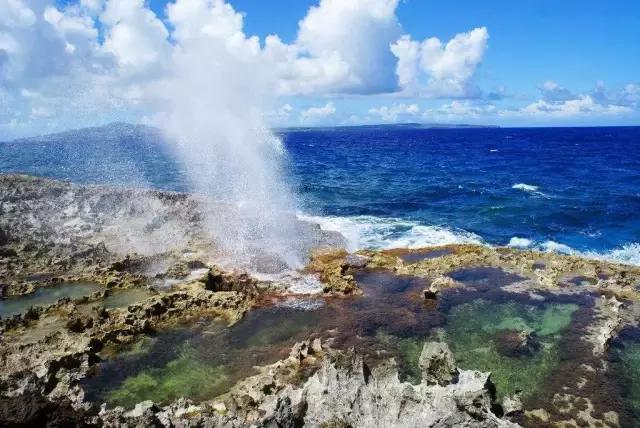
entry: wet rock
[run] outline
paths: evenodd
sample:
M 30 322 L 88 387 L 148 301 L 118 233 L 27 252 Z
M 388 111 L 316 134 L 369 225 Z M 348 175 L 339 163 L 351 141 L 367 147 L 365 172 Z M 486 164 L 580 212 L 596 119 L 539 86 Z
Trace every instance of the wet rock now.
M 356 254 L 350 254 L 345 257 L 344 261 L 344 265 L 349 268 L 358 269 L 366 267 L 371 259 L 367 256 Z
M 154 408 L 151 403 L 141 404 L 137 411 L 126 413 L 120 408 L 110 410 L 103 408 L 95 421 L 105 427 L 128 426 L 156 426 L 152 423 L 161 423 L 165 426 L 255 427 L 292 427 L 305 426 L 333 428 L 382 426 L 391 428 L 424 426 L 445 428 L 455 426 L 478 427 L 516 427 L 511 422 L 500 419 L 491 411 L 493 386 L 487 373 L 462 370 L 457 383 L 444 385 L 422 383 L 414 385 L 400 381 L 396 365 L 392 360 L 384 362 L 372 370 L 367 366 L 362 356 L 352 352 L 333 352 L 319 360 L 306 358 L 303 363 L 297 358 L 290 358 L 259 369 L 259 374 L 240 381 L 224 398 L 224 404 L 219 401 L 194 405 L 188 400 L 180 399 L 160 409 Z M 318 364 L 315 372 L 300 383 L 300 370 L 308 370 L 315 360 Z M 314 346 L 306 342 L 295 346 L 291 353 L 299 356 L 303 350 L 310 351 Z
M 30 393 L 13 397 L 0 397 L 0 425 L 6 427 L 22 427 L 27 428 L 50 427 L 66 427 L 89 426 L 85 422 L 82 410 L 77 410 L 72 407 L 69 402 L 57 403 L 53 403 L 37 393 Z
M 250 267 L 257 272 L 267 274 L 274 274 L 286 271 L 289 267 L 285 260 L 279 254 L 270 253 L 260 250 L 256 250 L 256 252 L 250 259 Z
M 515 330 L 502 330 L 496 333 L 495 341 L 499 353 L 505 356 L 514 358 L 521 357 L 532 357 L 540 348 L 540 344 L 538 339 L 534 332 L 527 332 Z
M 438 276 L 430 282 L 429 287 L 423 291 L 423 295 L 426 300 L 432 300 L 437 298 L 441 291 L 451 288 L 455 287 L 458 285 L 455 280 L 447 276 Z
M 89 316 L 78 315 L 73 317 L 67 322 L 66 326 L 69 330 L 76 333 L 80 333 L 85 331 L 89 329 L 93 326 L 93 319 Z
M 251 276 L 245 273 L 238 274 L 230 272 L 226 272 L 214 267 L 209 270 L 206 279 L 206 289 L 215 292 L 230 292 L 228 291 L 240 292 L 248 294 L 257 294 L 257 283 Z
M 340 296 L 361 294 L 362 290 L 358 287 L 352 273 L 352 269 L 349 264 L 345 263 L 345 258 L 349 255 L 344 249 L 324 248 L 313 252 L 311 256 L 311 260 L 307 268 L 311 272 L 318 273 L 323 286 L 323 293 Z
M 419 365 L 422 375 L 422 380 L 429 385 L 439 385 L 444 386 L 456 381 L 458 374 L 458 370 L 455 365 L 455 360 L 447 344 L 443 342 L 428 342 L 424 344 L 419 360 Z

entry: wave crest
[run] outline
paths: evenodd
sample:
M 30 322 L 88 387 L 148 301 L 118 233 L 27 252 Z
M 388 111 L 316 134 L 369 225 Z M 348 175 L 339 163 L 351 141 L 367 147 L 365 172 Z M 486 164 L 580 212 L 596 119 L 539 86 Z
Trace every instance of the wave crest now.
M 338 232 L 344 236 L 348 243 L 348 251 L 354 251 L 361 249 L 418 248 L 422 247 L 466 243 L 483 244 L 483 240 L 477 235 L 470 232 L 433 225 L 426 225 L 411 221 L 394 218 L 383 218 L 372 216 L 354 216 L 350 217 L 330 216 L 310 216 L 300 214 L 299 219 L 319 224 L 323 230 Z

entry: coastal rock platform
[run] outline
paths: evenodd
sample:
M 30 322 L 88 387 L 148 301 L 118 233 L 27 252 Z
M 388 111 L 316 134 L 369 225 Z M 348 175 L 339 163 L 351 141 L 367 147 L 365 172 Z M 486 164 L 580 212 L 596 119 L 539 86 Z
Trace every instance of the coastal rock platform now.
M 341 248 L 341 238 L 302 221 L 301 226 L 317 232 L 307 267 L 297 273 L 315 278 L 323 285 L 317 294 L 295 294 L 278 280 L 267 280 L 246 269 L 226 267 L 221 253 L 206 231 L 200 199 L 187 194 L 78 185 L 27 176 L 0 174 L 0 426 L 69 426 L 352 427 L 387 426 L 391 427 L 634 426 L 640 419 L 640 332 L 640 268 L 574 256 L 474 245 L 455 245 L 418 249 L 364 250 L 351 254 Z

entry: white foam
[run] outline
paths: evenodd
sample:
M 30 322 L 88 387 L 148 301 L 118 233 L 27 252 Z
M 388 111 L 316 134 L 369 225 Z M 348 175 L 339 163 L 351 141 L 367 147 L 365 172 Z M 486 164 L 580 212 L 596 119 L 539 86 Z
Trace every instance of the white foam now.
M 439 226 L 426 225 L 411 221 L 394 218 L 384 218 L 372 216 L 353 216 L 349 217 L 331 216 L 311 216 L 298 213 L 298 217 L 302 220 L 316 223 L 324 230 L 342 233 L 347 241 L 347 249 L 351 252 L 364 249 L 417 248 L 442 245 L 470 243 L 490 246 L 479 236 L 471 232 Z M 528 248 L 546 252 L 552 252 L 633 265 L 640 265 L 640 243 L 630 243 L 606 252 L 578 251 L 568 245 L 550 240 L 539 243 L 529 239 L 513 236 L 507 246 L 521 249 Z M 298 285 L 293 287 L 292 291 L 304 294 L 316 292 L 320 287 L 319 283 L 314 285 L 314 280 L 310 279 L 311 284 L 303 285 L 305 281 L 299 281 Z
M 519 190 L 530 194 L 536 196 L 545 198 L 549 198 L 549 196 L 543 192 L 539 191 L 539 186 L 523 183 L 517 183 L 512 186 L 512 189 Z
M 537 186 L 524 183 L 517 183 L 512 186 L 512 189 L 522 190 L 523 191 L 533 193 L 538 191 L 539 187 Z
M 576 250 L 567 245 L 550 240 L 540 244 L 540 248 L 544 251 L 550 252 L 554 252 L 564 254 L 575 254 Z
M 257 273 L 252 273 L 252 276 L 257 279 L 263 281 L 268 281 L 274 283 L 283 285 L 286 289 L 288 293 L 306 295 L 322 293 L 323 286 L 317 275 L 303 273 L 293 270 L 287 270 L 282 272 L 273 274 Z
M 640 266 L 640 243 L 631 243 L 625 244 L 620 247 L 610 250 L 602 252 L 590 251 L 579 251 L 574 249 L 567 245 L 551 241 L 547 241 L 539 245 L 539 249 L 550 252 L 556 252 L 564 254 L 574 255 L 591 259 L 601 260 L 616 263 Z
M 640 243 L 629 243 L 615 249 L 603 253 L 589 252 L 583 253 L 587 257 L 594 258 L 607 261 L 640 266 Z
M 529 239 L 517 237 L 513 236 L 510 240 L 508 244 L 509 247 L 520 248 L 525 248 L 530 247 L 533 243 L 533 241 Z
M 372 216 L 356 216 L 348 217 L 330 216 L 324 217 L 299 214 L 299 217 L 303 220 L 319 224 L 323 230 L 341 233 L 347 241 L 349 251 L 354 251 L 362 249 L 417 248 L 431 246 L 466 243 L 483 244 L 482 239 L 477 235 L 470 232 L 432 225 L 426 225 L 411 221 L 394 218 L 384 218 Z
M 324 305 L 324 301 L 320 299 L 291 297 L 277 302 L 275 306 L 289 308 L 297 310 L 310 311 L 318 309 Z

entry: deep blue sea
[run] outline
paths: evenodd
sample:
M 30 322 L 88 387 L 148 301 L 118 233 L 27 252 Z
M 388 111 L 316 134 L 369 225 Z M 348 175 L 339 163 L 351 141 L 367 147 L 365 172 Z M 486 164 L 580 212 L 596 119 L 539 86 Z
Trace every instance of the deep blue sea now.
M 565 252 L 576 252 L 640 264 L 640 127 L 606 128 L 520 128 L 426 129 L 387 126 L 278 131 L 288 152 L 288 178 L 301 199 L 301 215 L 316 220 L 325 228 L 342 231 L 349 239 L 352 247 L 418 246 L 458 242 L 479 242 L 491 245 L 509 245 Z M 21 172 L 65 179 L 82 183 L 135 184 L 173 190 L 189 190 L 182 167 L 176 163 L 153 132 L 137 127 L 114 125 L 97 131 L 65 134 L 54 137 L 0 144 L 0 172 Z

